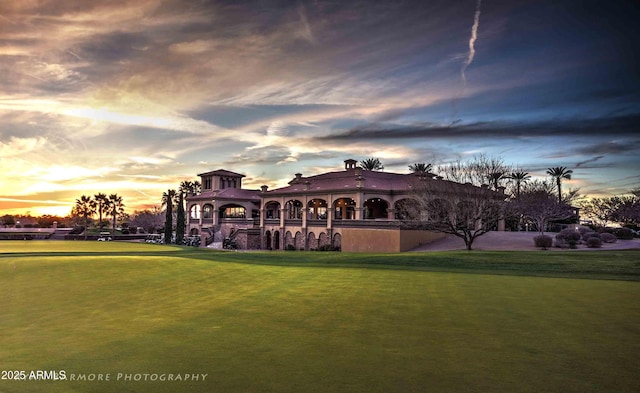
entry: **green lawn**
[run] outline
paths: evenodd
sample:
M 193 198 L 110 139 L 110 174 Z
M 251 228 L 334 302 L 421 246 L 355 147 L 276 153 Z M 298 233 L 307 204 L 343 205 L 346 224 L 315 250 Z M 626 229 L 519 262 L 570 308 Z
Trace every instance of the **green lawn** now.
M 636 392 L 640 383 L 640 251 L 554 252 L 461 252 L 386 254 L 307 253 L 301 252 L 261 253 L 222 252 L 145 244 L 82 242 L 5 242 L 0 242 L 0 370 L 64 370 L 68 377 L 110 375 L 110 381 L 0 381 L 0 392 L 399 392 Z M 125 374 L 146 378 L 207 374 L 198 381 L 123 381 Z

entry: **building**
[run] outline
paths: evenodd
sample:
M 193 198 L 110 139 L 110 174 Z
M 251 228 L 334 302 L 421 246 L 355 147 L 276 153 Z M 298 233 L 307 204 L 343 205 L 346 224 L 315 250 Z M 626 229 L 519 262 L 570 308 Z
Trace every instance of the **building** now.
M 357 161 L 350 159 L 345 161 L 344 170 L 305 177 L 298 172 L 287 186 L 271 190 L 265 185 L 259 190 L 242 189 L 243 175 L 222 169 L 200 174 L 202 189 L 200 194 L 187 196 L 189 234 L 207 236 L 207 242 L 221 246 L 225 240 L 234 242 L 240 249 L 303 250 L 333 249 L 348 251 L 391 252 L 404 251 L 443 236 L 439 233 L 404 229 L 403 220 L 404 205 L 412 201 L 412 187 L 418 175 L 364 170 L 357 166 Z M 432 174 L 420 174 L 436 187 L 440 184 L 450 183 Z M 455 183 L 457 187 L 480 189 L 474 186 Z M 503 193 L 491 192 L 504 199 Z

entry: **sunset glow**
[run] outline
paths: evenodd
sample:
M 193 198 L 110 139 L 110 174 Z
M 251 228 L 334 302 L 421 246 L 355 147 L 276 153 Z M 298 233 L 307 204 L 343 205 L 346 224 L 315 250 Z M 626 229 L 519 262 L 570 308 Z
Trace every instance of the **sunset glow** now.
M 621 194 L 640 185 L 640 86 L 636 27 L 640 12 L 633 2 L 573 2 L 413 1 L 313 2 L 146 0 L 91 1 L 75 0 L 23 1 L 0 1 L 0 71 L 0 214 L 69 214 L 76 198 L 101 192 L 122 195 L 128 212 L 160 204 L 162 192 L 203 172 L 223 168 L 247 175 L 242 184 L 251 188 L 282 186 L 298 172 L 309 175 L 340 168 L 344 159 L 379 158 L 387 171 L 406 172 L 409 164 L 422 161 L 439 165 L 481 153 L 498 157 L 541 178 L 548 167 L 565 166 L 575 171 L 565 186 L 590 196 Z

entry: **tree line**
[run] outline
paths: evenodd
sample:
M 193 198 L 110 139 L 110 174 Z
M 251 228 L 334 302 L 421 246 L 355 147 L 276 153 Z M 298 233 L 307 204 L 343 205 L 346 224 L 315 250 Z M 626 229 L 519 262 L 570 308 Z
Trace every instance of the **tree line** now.
M 401 207 L 400 215 L 407 225 L 435 230 L 460 237 L 470 250 L 475 239 L 488 231 L 496 229 L 501 219 L 510 230 L 531 229 L 543 233 L 551 223 L 572 223 L 576 218 L 577 208 L 582 216 L 595 219 L 594 228 L 604 230 L 608 223 L 618 222 L 637 230 L 640 223 L 640 188 L 632 189 L 628 195 L 588 199 L 580 194 L 579 189 L 570 189 L 563 193 L 563 182 L 572 178 L 573 170 L 563 166 L 546 168 L 546 179 L 533 178 L 528 171 L 505 164 L 502 159 L 479 155 L 467 161 L 458 161 L 436 167 L 431 163 L 420 162 L 409 165 L 409 170 L 417 176 L 412 188 L 412 201 Z M 359 163 L 363 170 L 379 171 L 385 168 L 378 158 L 368 158 Z M 462 187 L 467 183 L 477 187 Z
M 104 225 L 103 216 L 112 216 L 112 224 L 111 233 L 112 237 L 115 235 L 117 218 L 125 214 L 124 207 L 123 198 L 116 193 L 107 195 L 103 193 L 99 193 L 92 196 L 82 195 L 80 198 L 76 199 L 75 204 L 72 210 L 71 214 L 82 218 L 84 225 L 84 234 L 85 240 L 87 239 L 89 223 L 89 218 L 96 214 L 99 215 L 99 227 L 101 231 Z
M 201 192 L 201 184 L 197 181 L 182 181 L 177 191 L 174 189 L 168 189 L 162 196 L 162 205 L 165 209 L 164 242 L 167 244 L 174 242 L 178 245 L 183 243 L 186 226 L 186 216 L 185 212 L 184 201 L 186 194 L 196 194 Z M 175 240 L 173 237 L 173 208 L 176 207 L 176 217 Z

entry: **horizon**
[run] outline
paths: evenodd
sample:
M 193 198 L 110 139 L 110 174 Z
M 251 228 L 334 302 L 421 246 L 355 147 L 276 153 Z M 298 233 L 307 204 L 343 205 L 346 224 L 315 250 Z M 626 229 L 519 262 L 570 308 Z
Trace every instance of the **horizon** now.
M 210 1 L 197 3 L 185 0 L 97 1 L 62 0 L 36 3 L 13 0 L 0 3 L 0 68 L 5 76 L 0 85 L 0 215 L 25 213 L 67 216 L 79 196 L 116 193 L 122 196 L 128 213 L 160 204 L 162 193 L 185 180 L 198 180 L 197 174 L 221 168 L 244 174 L 243 188 L 257 189 L 264 184 L 271 189 L 285 185 L 298 171 L 306 176 L 342 169 L 344 159 L 380 158 L 386 171 L 406 173 L 410 164 L 424 162 L 438 166 L 486 153 L 542 179 L 548 167 L 564 166 L 573 170 L 573 179 L 563 182 L 564 190 L 579 188 L 582 195 L 597 197 L 625 194 L 640 185 L 640 83 L 635 26 L 640 10 L 628 1 L 596 2 L 515 1 L 355 2 L 302 1 L 291 4 L 267 1 Z

